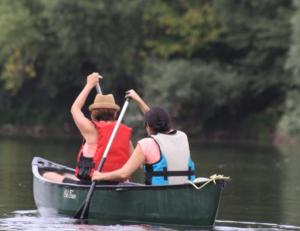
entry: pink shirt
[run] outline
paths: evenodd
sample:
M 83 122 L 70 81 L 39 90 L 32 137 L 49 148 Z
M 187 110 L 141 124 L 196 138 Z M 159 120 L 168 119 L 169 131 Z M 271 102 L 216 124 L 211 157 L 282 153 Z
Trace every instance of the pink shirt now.
M 152 164 L 158 161 L 159 161 L 160 157 L 160 152 L 158 144 L 154 141 L 154 139 L 147 137 L 149 138 L 144 138 L 139 141 L 138 142 L 141 148 L 146 160 L 145 161 L 146 164 Z

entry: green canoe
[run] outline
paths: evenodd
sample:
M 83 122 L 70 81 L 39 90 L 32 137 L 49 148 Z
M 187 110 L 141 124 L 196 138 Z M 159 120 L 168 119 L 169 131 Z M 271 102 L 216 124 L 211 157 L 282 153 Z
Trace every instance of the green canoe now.
M 104 221 L 112 221 L 125 224 L 131 223 L 150 224 L 178 225 L 204 227 L 208 227 L 213 226 L 217 212 L 224 180 L 217 180 L 216 184 L 210 183 L 198 191 L 192 184 L 156 186 L 151 186 L 135 183 L 122 183 L 115 185 L 96 185 L 89 209 L 89 218 L 93 220 Z M 39 157 L 35 157 L 32 162 L 34 200 L 39 211 L 43 214 L 45 211 L 58 214 L 62 214 L 73 217 L 81 206 L 89 189 L 89 185 L 83 185 L 68 183 L 59 183 L 51 181 L 42 177 L 42 173 L 46 171 L 53 171 L 65 174 L 74 174 L 74 169 L 54 163 Z M 209 179 L 205 178 L 206 179 L 195 185 L 199 186 L 203 185 Z

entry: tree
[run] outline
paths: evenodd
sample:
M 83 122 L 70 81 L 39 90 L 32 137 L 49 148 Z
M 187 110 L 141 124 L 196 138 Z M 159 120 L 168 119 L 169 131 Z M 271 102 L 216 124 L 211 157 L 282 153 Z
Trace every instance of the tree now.
M 167 5 L 165 1 L 155 1 L 154 9 L 160 4 L 160 11 L 156 10 L 145 19 L 155 18 L 150 25 L 150 42 L 146 40 L 146 45 L 152 46 L 152 54 L 156 59 L 149 58 L 147 62 L 149 67 L 145 72 L 145 85 L 150 86 L 146 79 L 152 79 L 157 76 L 158 85 L 145 88 L 146 94 L 156 97 L 158 101 L 165 105 L 169 102 L 176 103 L 181 112 L 176 114 L 178 121 L 185 121 L 189 118 L 190 125 L 194 130 L 198 124 L 204 133 L 223 131 L 228 134 L 235 134 L 254 139 L 263 134 L 264 139 L 273 132 L 283 112 L 283 107 L 289 82 L 289 76 L 284 68 L 288 45 L 285 41 L 289 41 L 290 29 L 289 20 L 292 10 L 291 1 L 272 1 L 268 0 L 260 1 L 256 0 L 250 1 L 220 0 L 222 1 L 175 1 Z M 202 10 L 195 11 L 194 22 L 184 27 L 179 27 L 188 14 L 198 7 L 203 7 Z M 194 35 L 202 35 L 199 37 L 195 36 L 197 43 L 196 47 L 187 42 Z M 175 96 L 180 93 L 181 99 Z M 208 27 L 208 33 L 204 33 Z M 182 94 L 182 88 L 186 94 Z M 182 30 L 188 33 L 181 33 Z M 259 134 L 258 129 L 262 130 Z
M 104 92 L 114 92 L 119 102 L 124 99 L 125 89 L 136 87 L 138 81 L 135 77 L 141 70 L 141 61 L 139 49 L 141 43 L 139 34 L 141 11 L 141 1 L 90 1 L 78 1 L 59 0 L 50 1 L 44 0 L 6 1 L 1 4 L 2 15 L 0 20 L 2 40 L 0 42 L 1 50 L 0 59 L 2 83 L 5 88 L 6 93 L 10 98 L 6 108 L 1 109 L 5 112 L 3 122 L 12 118 L 13 122 L 28 123 L 31 118 L 33 123 L 44 123 L 50 121 L 54 123 L 66 121 L 69 116 L 69 107 L 85 80 L 85 76 L 92 71 L 99 71 L 104 75 L 103 88 Z M 9 105 L 22 105 L 17 110 Z
M 0 45 L 1 51 L 0 55 L 1 71 L 1 79 L 3 80 L 5 88 L 15 93 L 21 88 L 24 81 L 28 78 L 36 77 L 36 72 L 34 64 L 37 59 L 39 51 L 41 50 L 41 44 L 45 38 L 43 34 L 36 27 L 35 22 L 38 21 L 38 15 L 32 15 L 30 10 L 24 6 L 24 2 L 16 1 L 9 1 L 5 0 L 0 2 L 0 12 L 1 16 L 0 25 Z
M 72 1 L 66 0 L 3 0 L 0 4 L 0 71 L 1 121 L 19 123 L 57 123 L 61 124 L 69 118 L 69 106 L 81 88 L 88 72 L 98 70 L 104 75 L 103 87 L 104 93 L 113 92 L 117 97 L 118 104 L 124 99 L 124 91 L 130 88 L 135 88 L 154 103 L 166 105 L 179 125 L 207 134 L 222 132 L 230 135 L 257 138 L 261 133 L 266 137 L 275 130 L 276 126 L 284 111 L 284 103 L 294 81 L 289 74 L 290 70 L 297 71 L 296 52 L 294 58 L 291 50 L 287 71 L 284 65 L 286 60 L 291 31 L 290 22 L 293 7 L 290 0 L 214 0 L 176 0 L 172 1 L 160 0 L 147 1 L 141 0 L 99 1 L 85 0 Z
M 217 16 L 211 0 L 192 0 L 188 1 L 182 0 L 169 1 L 161 0 L 155 0 L 153 1 L 146 1 L 144 9 L 144 41 L 146 52 L 160 57 L 167 58 L 181 57 L 188 58 L 201 55 L 200 51 L 206 51 L 206 55 L 202 54 L 202 58 L 206 56 L 211 44 L 219 38 L 221 30 L 220 25 L 217 20 Z
M 300 109 L 299 91 L 300 83 L 299 77 L 300 71 L 300 63 L 299 59 L 300 53 L 300 47 L 299 43 L 300 39 L 300 32 L 299 28 L 300 22 L 300 1 L 293 1 L 294 7 L 295 7 L 295 11 L 291 20 L 292 24 L 292 28 L 291 45 L 289 49 L 289 53 L 286 62 L 286 69 L 291 73 L 290 84 L 290 88 L 287 93 L 287 98 L 285 104 L 285 113 L 283 117 L 282 117 L 278 126 L 278 131 L 285 135 L 291 136 L 295 138 L 299 141 L 300 129 L 300 121 L 299 123 Z

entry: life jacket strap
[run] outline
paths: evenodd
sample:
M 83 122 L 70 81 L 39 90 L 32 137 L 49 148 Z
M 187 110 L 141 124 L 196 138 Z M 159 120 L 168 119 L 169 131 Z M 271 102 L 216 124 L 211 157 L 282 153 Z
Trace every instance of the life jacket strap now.
M 167 180 L 168 177 L 177 176 L 187 176 L 191 177 L 191 176 L 195 175 L 195 171 L 191 170 L 181 171 L 168 171 L 164 170 L 166 171 L 147 171 L 146 174 L 147 179 L 149 176 L 149 178 L 153 177 L 162 176 Z

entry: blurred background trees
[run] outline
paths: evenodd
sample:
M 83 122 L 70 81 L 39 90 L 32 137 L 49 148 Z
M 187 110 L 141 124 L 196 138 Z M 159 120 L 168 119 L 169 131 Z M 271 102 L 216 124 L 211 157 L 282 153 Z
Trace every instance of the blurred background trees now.
M 290 0 L 214 0 L 154 0 L 86 1 L 52 0 L 2 0 L 0 4 L 0 120 L 0 124 L 58 126 L 72 123 L 69 113 L 70 105 L 84 84 L 86 75 L 93 71 L 99 71 L 104 75 L 103 87 L 104 93 L 113 92 L 119 104 L 123 101 L 125 90 L 135 87 L 150 105 L 156 104 L 168 108 L 177 126 L 196 136 L 211 139 L 247 139 L 263 141 L 270 141 L 274 135 L 281 131 L 287 134 L 297 134 L 298 130 L 292 125 L 297 119 L 295 108 L 299 109 L 298 90 L 299 58 L 299 4 Z

